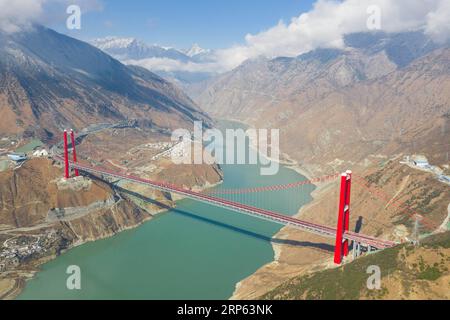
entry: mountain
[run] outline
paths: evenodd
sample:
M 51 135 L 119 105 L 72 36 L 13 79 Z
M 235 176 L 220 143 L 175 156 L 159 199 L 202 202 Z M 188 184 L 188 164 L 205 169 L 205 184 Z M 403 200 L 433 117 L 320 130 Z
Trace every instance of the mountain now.
M 238 119 L 258 127 L 281 129 L 281 148 L 306 166 L 323 168 L 341 162 L 343 167 L 363 161 L 369 154 L 392 154 L 396 152 L 428 152 L 433 161 L 444 162 L 450 137 L 450 73 L 449 69 L 450 51 L 448 44 L 436 44 L 419 32 L 397 34 L 355 34 L 347 36 L 345 40 L 347 45 L 344 49 L 318 49 L 293 58 L 257 59 L 248 61 L 230 72 L 210 80 L 197 90 L 190 90 L 190 94 L 203 109 L 216 117 Z
M 333 263 L 334 239 L 324 239 L 323 237 L 293 228 L 284 227 L 273 239 L 289 239 L 297 242 L 298 246 L 286 246 L 281 243 L 274 244 L 275 259 L 261 268 L 255 273 L 239 283 L 231 299 L 237 300 L 241 299 L 248 300 L 257 299 L 267 293 L 266 298 L 309 299 L 315 298 L 348 299 L 357 297 L 374 298 L 364 295 L 371 292 L 360 292 L 369 276 L 366 272 L 368 265 L 380 265 L 383 276 L 382 286 L 391 291 L 379 298 L 389 298 L 400 299 L 410 294 L 415 297 L 411 290 L 392 290 L 392 285 L 397 286 L 399 278 L 390 280 L 386 263 L 399 267 L 396 276 L 405 279 L 406 289 L 411 283 L 419 289 L 416 293 L 422 296 L 426 294 L 428 284 L 432 285 L 434 293 L 430 293 L 430 298 L 435 297 L 435 293 L 448 292 L 445 278 L 438 282 L 425 283 L 414 278 L 414 273 L 419 270 L 411 269 L 403 274 L 416 261 L 410 263 L 407 269 L 402 267 L 403 257 L 398 255 L 395 248 L 379 252 L 374 255 L 364 255 L 354 262 L 351 256 L 344 261 L 344 268 L 339 268 Z M 402 242 L 417 239 L 417 235 L 421 234 L 421 242 L 427 241 L 426 236 L 448 230 L 450 194 L 450 189 L 448 185 L 439 181 L 432 173 L 402 163 L 403 156 L 383 157 L 380 153 L 369 157 L 364 168 L 355 163 L 348 166 L 354 170 L 351 197 L 350 227 L 352 231 L 379 238 Z M 336 206 L 339 198 L 339 179 L 332 182 L 320 183 L 312 195 L 314 200 L 302 208 L 297 217 L 310 222 L 332 226 L 337 226 Z M 426 265 L 433 266 L 436 252 L 427 248 L 422 248 L 416 253 L 423 254 L 424 260 L 423 271 L 427 270 Z M 418 227 L 416 213 L 422 216 Z M 337 163 L 322 166 L 337 166 Z M 414 260 L 420 257 L 415 253 Z M 354 270 L 363 270 L 360 274 Z M 337 281 L 330 282 L 331 277 Z M 327 289 L 321 290 L 325 285 Z
M 173 48 L 162 47 L 157 45 L 148 45 L 143 42 L 133 38 L 106 37 L 92 40 L 90 43 L 96 47 L 107 53 L 117 59 L 122 61 L 133 60 L 138 60 L 150 58 L 165 58 L 185 62 L 189 61 L 190 56 L 187 55 L 180 51 Z
M 32 29 L 15 33 L 0 33 L 0 107 L 3 115 L 0 121 L 0 133 L 10 135 L 36 136 L 46 141 L 52 140 L 63 128 L 80 129 L 94 123 L 113 123 L 138 119 L 141 126 L 155 126 L 167 128 L 176 128 L 182 126 L 190 126 L 194 119 L 208 119 L 188 97 L 172 84 L 145 69 L 137 67 L 128 67 L 91 45 L 58 33 L 42 26 L 36 25 Z
M 184 52 L 187 56 L 191 57 L 191 58 L 199 55 L 206 54 L 210 52 L 210 50 L 205 49 L 201 48 L 198 44 L 195 43 L 190 49 L 184 51 Z
M 216 61 L 214 55 L 215 52 L 213 50 L 201 48 L 198 44 L 193 44 L 193 46 L 189 49 L 184 51 L 186 55 L 190 57 L 192 62 L 198 63 L 200 64 L 204 63 L 215 62 Z
M 205 110 L 216 118 L 237 120 L 255 128 L 280 129 L 280 150 L 287 154 L 286 159 L 310 177 L 318 177 L 350 169 L 354 172 L 355 182 L 352 186 L 352 213 L 350 223 L 352 230 L 377 237 L 399 241 L 404 237 L 413 235 L 418 213 L 423 216 L 418 233 L 424 234 L 447 229 L 450 197 L 448 185 L 439 181 L 434 173 L 401 163 L 405 155 L 424 154 L 432 164 L 441 168 L 449 168 L 450 114 L 450 45 L 434 42 L 421 32 L 389 34 L 379 32 L 352 34 L 345 37 L 345 47 L 340 49 L 320 48 L 295 57 L 261 58 L 249 60 L 231 71 L 189 88 L 190 96 Z M 286 227 L 273 237 L 298 241 L 298 246 L 274 245 L 275 259 L 239 283 L 231 299 L 257 299 L 262 296 L 269 299 L 336 299 L 375 298 L 364 290 L 367 265 L 358 263 L 378 261 L 388 267 L 398 267 L 400 274 L 391 268 L 393 278 L 384 278 L 388 291 L 379 292 L 379 298 L 409 298 L 434 298 L 445 297 L 449 272 L 440 266 L 443 261 L 428 248 L 421 248 L 408 258 L 408 266 L 403 265 L 403 256 L 394 250 L 380 252 L 376 258 L 370 255 L 338 269 L 333 269 L 332 256 L 334 243 L 317 236 Z M 299 210 L 297 217 L 314 223 L 336 226 L 336 205 L 339 198 L 339 183 L 320 183 L 312 195 L 313 201 Z M 424 265 L 420 266 L 420 255 L 424 255 Z M 448 250 L 442 250 L 440 254 L 448 254 Z
M 405 67 L 414 60 L 444 45 L 436 43 L 422 32 L 408 32 L 389 34 L 382 32 L 377 32 L 375 33 L 358 33 L 350 34 L 345 37 L 345 43 L 347 47 L 358 49 L 369 55 L 377 54 L 384 51 L 388 57 L 390 61 L 394 62 L 398 67 Z
M 15 33 L 0 33 L 0 134 L 2 141 L 2 164 L 0 175 L 0 222 L 2 229 L 1 240 L 11 244 L 14 239 L 21 239 L 12 246 L 0 246 L 0 259 L 1 273 L 0 298 L 15 298 L 25 286 L 25 280 L 31 278 L 43 262 L 49 261 L 62 252 L 81 244 L 114 235 L 126 229 L 136 227 L 173 204 L 170 195 L 135 184 L 115 185 L 102 177 L 86 176 L 63 180 L 63 169 L 60 163 L 51 159 L 33 157 L 18 166 L 6 161 L 6 153 L 16 148 L 9 140 L 26 143 L 29 137 L 38 137 L 48 145 L 61 141 L 61 130 L 71 128 L 77 130 L 86 129 L 77 141 L 78 161 L 155 180 L 182 185 L 188 188 L 201 188 L 217 184 L 221 179 L 220 168 L 208 165 L 174 165 L 168 156 L 161 155 L 162 151 L 173 144 L 169 141 L 171 131 L 178 128 L 193 128 L 193 120 L 211 121 L 180 89 L 146 69 L 136 66 L 126 66 L 100 50 L 86 43 L 73 39 L 41 26 L 35 26 L 31 29 Z M 19 246 L 28 250 L 16 250 Z
M 375 254 L 365 256 L 342 267 L 318 272 L 293 278 L 267 293 L 261 298 L 271 300 L 302 300 L 306 299 L 343 300 L 421 300 L 445 300 L 450 298 L 450 292 L 447 285 L 450 280 L 450 273 L 448 267 L 448 257 L 450 253 L 450 231 L 439 235 L 434 235 L 424 241 L 421 245 L 416 247 L 409 244 L 405 244 L 381 251 Z M 381 288 L 377 290 L 369 290 L 367 286 L 368 275 L 365 271 L 370 267 L 376 265 L 382 270 L 381 277 Z
M 154 45 L 148 45 L 143 42 L 133 38 L 106 37 L 93 40 L 90 43 L 125 64 L 141 66 L 178 85 L 183 87 L 189 84 L 198 83 L 207 80 L 216 74 L 206 65 L 214 61 L 214 51 L 201 48 L 198 44 L 194 44 L 190 49 L 182 50 Z
M 139 60 L 153 58 L 164 58 L 174 60 L 181 62 L 198 62 L 207 60 L 207 57 L 212 54 L 212 50 L 202 48 L 197 44 L 193 44 L 191 48 L 184 50 L 179 50 L 174 48 L 155 45 L 149 45 L 135 38 L 125 38 L 111 36 L 103 38 L 98 38 L 90 41 L 91 44 L 117 59 L 122 61 L 133 60 Z

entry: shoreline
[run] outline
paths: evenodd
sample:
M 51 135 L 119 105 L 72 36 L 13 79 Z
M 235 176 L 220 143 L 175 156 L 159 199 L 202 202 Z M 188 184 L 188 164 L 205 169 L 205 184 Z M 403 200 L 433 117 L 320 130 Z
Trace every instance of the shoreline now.
M 42 271 L 42 266 L 49 262 L 54 260 L 63 255 L 71 250 L 86 244 L 111 238 L 124 232 L 138 228 L 149 222 L 155 218 L 170 211 L 172 209 L 161 208 L 157 210 L 150 212 L 147 210 L 142 208 L 131 199 L 130 199 L 136 206 L 147 212 L 148 216 L 138 223 L 122 227 L 116 232 L 108 232 L 99 237 L 82 239 L 76 241 L 69 247 L 59 252 L 59 254 L 53 254 L 39 258 L 32 262 L 29 270 L 25 270 L 19 271 L 16 277 L 7 278 L 0 279 L 0 281 L 10 281 L 14 282 L 14 287 L 4 292 L 0 292 L 0 300 L 15 300 L 22 294 L 29 281 L 34 279 L 38 273 Z M 195 186 L 191 188 L 199 192 L 215 187 L 223 183 L 223 176 L 220 181 L 216 183 L 211 183 L 207 182 L 204 186 Z M 175 204 L 179 201 L 185 199 L 185 196 L 172 200 Z M 86 214 L 94 214 L 96 211 Z
M 244 282 L 248 281 L 257 276 L 258 271 L 271 266 L 280 264 L 279 260 L 281 255 L 285 249 L 282 245 L 278 244 L 275 242 L 271 242 L 273 253 L 273 260 L 261 266 L 252 274 L 236 283 L 235 288 L 232 295 L 228 300 L 239 300 L 238 294 L 244 287 Z M 319 185 L 314 183 L 315 189 L 311 194 L 311 200 L 300 207 L 296 214 L 293 215 L 294 218 L 300 218 L 303 212 L 308 206 L 313 205 L 315 201 L 317 201 L 319 196 L 321 192 L 329 183 Z M 289 238 L 289 226 L 284 226 L 271 237 L 274 239 L 284 239 Z M 285 167 L 298 173 L 305 177 L 309 181 L 311 178 L 309 172 L 299 166 L 285 166 Z
M 273 260 L 260 267 L 253 273 L 249 276 L 241 280 L 235 284 L 235 289 L 229 300 L 239 300 L 238 294 L 246 284 L 243 283 L 257 276 L 258 271 L 264 268 L 279 264 L 279 259 L 284 250 L 283 246 L 271 241 L 273 253 Z M 309 180 L 311 180 L 313 175 L 309 169 L 303 167 L 286 153 L 280 150 L 280 158 L 278 161 L 269 157 L 269 160 L 278 162 L 278 164 L 283 166 L 288 169 L 292 170 Z M 302 205 L 293 217 L 300 218 L 304 210 L 315 203 L 319 198 L 321 191 L 325 189 L 331 182 L 324 183 L 311 183 L 316 187 L 311 193 L 311 201 Z M 274 234 L 272 238 L 281 239 L 288 238 L 290 233 L 287 226 L 283 226 L 279 231 Z M 252 126 L 241 121 L 237 120 L 236 122 L 240 123 L 251 128 Z M 256 149 L 258 151 L 254 144 L 250 143 L 250 148 Z M 228 121 L 236 121 L 234 119 Z M 327 264 L 326 260 L 323 264 Z M 311 265 L 315 265 L 313 262 Z
M 105 233 L 104 235 L 96 238 L 87 238 L 83 240 L 79 240 L 75 242 L 69 247 L 65 249 L 61 250 L 59 254 L 53 254 L 39 258 L 32 263 L 30 270 L 19 271 L 22 277 L 13 279 L 11 280 L 16 282 L 17 286 L 14 290 L 16 292 L 7 292 L 2 294 L 1 300 L 13 300 L 17 299 L 23 291 L 29 281 L 35 278 L 38 273 L 42 271 L 42 266 L 47 263 L 58 258 L 71 250 L 86 244 L 106 239 L 111 238 L 123 232 L 137 228 L 142 225 L 154 219 L 157 215 L 162 214 L 168 210 L 162 209 L 151 213 L 147 212 L 149 216 L 143 219 L 140 223 L 133 225 L 126 226 L 121 228 L 116 232 Z M 1 280 L 6 280 L 9 278 L 5 278 Z M 92 212 L 91 214 L 96 212 Z
M 28 281 L 33 279 L 41 270 L 41 266 L 48 262 L 53 260 L 62 255 L 70 250 L 91 242 L 97 241 L 113 237 L 125 231 L 137 228 L 148 222 L 157 216 L 166 212 L 170 211 L 170 209 L 161 209 L 154 212 L 148 212 L 149 216 L 138 224 L 127 226 L 114 233 L 106 234 L 103 236 L 96 238 L 88 238 L 74 242 L 71 247 L 64 250 L 59 254 L 49 256 L 36 260 L 36 265 L 32 267 L 37 269 L 21 273 L 22 277 L 25 281 L 16 281 L 17 285 L 13 292 L 7 294 L 6 299 L 15 299 L 21 294 L 26 286 Z M 270 161 L 274 161 L 288 169 L 292 170 L 304 177 L 306 180 L 311 179 L 311 172 L 307 169 L 302 167 L 295 161 L 290 158 L 289 155 L 280 151 L 280 160 L 269 158 Z M 191 189 L 199 192 L 213 188 L 223 183 L 223 176 L 221 176 L 221 180 L 215 183 L 207 183 L 202 186 L 195 186 Z M 273 252 L 273 260 L 267 264 L 277 263 L 279 257 L 284 248 L 272 242 L 271 245 Z M 302 213 L 303 208 L 312 203 L 315 199 L 313 194 L 321 188 L 318 184 L 313 184 L 316 188 L 311 194 L 312 200 L 302 206 L 294 216 L 297 217 Z M 280 238 L 279 236 L 286 227 L 283 227 L 273 235 L 273 238 Z M 233 297 L 237 289 L 241 286 L 242 280 L 235 284 L 235 290 L 231 298 Z M 184 197 L 176 197 L 176 196 L 171 199 L 175 203 L 184 199 Z M 261 265 L 250 277 L 266 265 Z M 250 142 L 249 146 L 254 149 L 257 149 Z M 140 206 L 136 202 L 135 205 Z
M 257 288 L 252 287 L 253 284 L 259 282 L 265 278 L 272 270 L 277 269 L 277 274 L 280 273 L 281 278 L 287 274 L 287 279 L 302 273 L 311 271 L 317 268 L 322 269 L 328 269 L 332 260 L 312 261 L 306 262 L 299 264 L 290 264 L 285 262 L 281 262 L 280 259 L 283 253 L 289 253 L 290 247 L 274 242 L 270 242 L 274 253 L 273 260 L 261 266 L 253 273 L 247 277 L 240 280 L 236 285 L 232 295 L 228 300 L 249 300 L 258 299 L 263 294 L 254 295 Z M 297 218 L 301 218 L 305 211 L 320 201 L 322 192 L 333 182 L 326 182 L 318 184 L 314 183 L 315 189 L 311 194 L 311 201 L 303 205 L 292 217 Z M 293 229 L 288 226 L 283 226 L 278 232 L 273 235 L 272 239 L 287 239 L 292 238 L 292 234 L 299 231 L 297 229 Z M 301 167 L 291 167 L 290 169 L 310 179 L 308 176 L 303 174 L 308 172 Z M 275 277 L 274 282 L 279 281 Z M 266 282 L 260 285 L 267 285 Z

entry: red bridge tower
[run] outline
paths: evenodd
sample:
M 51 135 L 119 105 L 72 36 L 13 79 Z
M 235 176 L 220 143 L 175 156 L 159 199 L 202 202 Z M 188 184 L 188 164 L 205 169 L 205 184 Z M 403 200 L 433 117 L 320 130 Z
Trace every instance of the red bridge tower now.
M 338 220 L 336 234 L 336 238 L 334 258 L 334 262 L 341 265 L 343 257 L 347 256 L 349 252 L 349 243 L 348 239 L 344 239 L 344 233 L 349 230 L 350 214 L 350 204 L 351 184 L 352 172 L 348 171 L 341 175 L 340 200 L 339 205 L 338 216 Z
M 64 158 L 65 174 L 65 178 L 68 179 L 70 178 L 69 156 L 68 139 L 68 137 L 67 130 L 64 130 Z M 73 162 L 76 163 L 77 161 L 76 149 L 75 136 L 74 132 L 71 128 L 70 133 L 72 150 Z M 75 176 L 79 176 L 78 168 L 74 170 Z

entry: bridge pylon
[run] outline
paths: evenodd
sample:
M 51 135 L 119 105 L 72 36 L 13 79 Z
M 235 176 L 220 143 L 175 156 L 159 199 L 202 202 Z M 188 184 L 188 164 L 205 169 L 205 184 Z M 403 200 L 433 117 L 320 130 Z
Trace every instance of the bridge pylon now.
M 70 170 L 69 157 L 68 138 L 68 134 L 67 130 L 64 130 L 63 141 L 64 139 L 64 165 L 65 179 L 69 179 L 70 177 Z M 77 163 L 76 147 L 74 131 L 71 128 L 70 133 L 72 149 L 73 163 Z M 79 176 L 79 173 L 77 168 L 74 169 L 75 176 Z
M 63 135 L 64 143 L 64 161 L 65 175 L 65 179 L 69 179 L 70 177 L 69 171 L 69 167 L 68 142 L 67 130 L 64 130 L 64 137 Z
M 337 264 L 341 264 L 344 257 L 348 255 L 349 251 L 349 243 L 348 239 L 344 239 L 344 234 L 349 231 L 350 215 L 350 201 L 351 187 L 352 171 L 347 171 L 341 175 L 340 196 L 338 214 L 338 219 L 336 233 L 336 237 L 334 257 L 334 262 Z
M 71 136 L 72 151 L 73 161 L 75 163 L 77 163 L 77 159 L 76 148 L 75 137 L 74 132 L 72 129 L 70 130 Z M 75 168 L 74 171 L 76 177 L 80 176 L 79 175 L 79 172 L 77 168 Z

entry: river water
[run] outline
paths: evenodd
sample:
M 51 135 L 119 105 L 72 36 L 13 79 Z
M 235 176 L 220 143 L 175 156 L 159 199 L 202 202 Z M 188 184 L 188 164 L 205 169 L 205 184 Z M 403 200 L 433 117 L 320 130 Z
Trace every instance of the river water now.
M 274 253 L 270 242 L 272 237 L 282 226 L 187 199 L 178 202 L 177 208 L 159 215 L 152 220 L 132 230 L 126 231 L 107 239 L 85 244 L 73 249 L 42 266 L 42 270 L 28 284 L 18 299 L 226 299 L 232 296 L 236 283 L 255 272 L 260 267 L 273 260 Z M 223 165 L 224 181 L 218 188 L 242 188 L 290 183 L 306 179 L 292 170 L 281 166 L 277 176 L 260 176 L 260 165 Z M 305 186 L 300 193 L 298 189 L 255 196 L 244 196 L 237 200 L 290 215 L 295 214 L 301 206 L 311 201 L 312 186 Z M 81 290 L 67 290 L 66 282 L 69 275 L 65 272 L 70 265 L 79 265 L 81 272 Z

